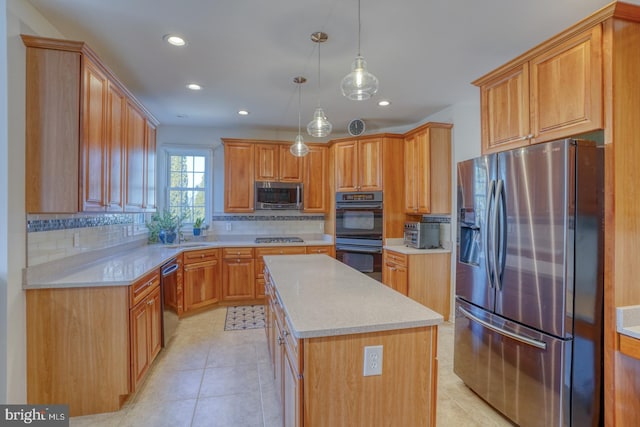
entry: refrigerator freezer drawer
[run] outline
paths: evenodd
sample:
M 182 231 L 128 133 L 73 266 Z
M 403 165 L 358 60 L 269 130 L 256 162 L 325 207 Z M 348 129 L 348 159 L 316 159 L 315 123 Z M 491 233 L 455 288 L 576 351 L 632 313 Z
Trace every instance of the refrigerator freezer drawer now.
M 486 312 L 459 299 L 456 303 L 454 372 L 473 390 L 494 407 L 520 426 L 561 426 L 570 425 L 569 394 L 567 383 L 570 379 L 571 341 L 563 340 L 534 331 Z

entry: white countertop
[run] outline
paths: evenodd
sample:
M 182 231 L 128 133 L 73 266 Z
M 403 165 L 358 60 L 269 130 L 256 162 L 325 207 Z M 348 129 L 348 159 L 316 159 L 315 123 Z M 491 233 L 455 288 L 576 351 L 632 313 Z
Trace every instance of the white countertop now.
M 265 256 L 264 260 L 296 338 L 308 338 L 341 335 L 428 326 L 441 324 L 444 320 L 441 315 L 348 266 L 326 255 L 283 255 L 279 256 Z
M 25 269 L 23 277 L 23 289 L 62 288 L 110 286 L 128 286 L 148 272 L 159 267 L 181 252 L 209 248 L 232 247 L 246 247 L 301 246 L 333 245 L 333 241 L 316 236 L 308 238 L 302 237 L 305 242 L 289 243 L 278 243 L 256 244 L 254 240 L 256 236 L 232 236 L 213 241 L 196 241 L 186 242 L 181 245 L 140 245 L 119 250 L 107 251 L 107 255 L 81 263 L 74 259 L 62 260 L 56 262 L 51 265 L 36 266 Z
M 621 334 L 629 336 L 636 339 L 640 339 L 640 305 L 633 306 L 619 307 L 616 309 L 617 321 L 617 332 Z

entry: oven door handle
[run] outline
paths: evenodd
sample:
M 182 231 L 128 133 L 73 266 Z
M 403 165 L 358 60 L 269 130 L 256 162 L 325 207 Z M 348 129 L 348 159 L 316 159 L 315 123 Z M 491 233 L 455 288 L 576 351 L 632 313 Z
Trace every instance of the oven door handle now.
M 376 209 L 381 210 L 383 205 L 379 204 L 336 204 L 336 209 L 358 210 L 361 209 Z
M 361 246 L 348 246 L 336 245 L 336 250 L 342 251 L 357 252 L 364 253 L 377 254 L 381 254 L 382 252 L 382 248 L 369 248 Z

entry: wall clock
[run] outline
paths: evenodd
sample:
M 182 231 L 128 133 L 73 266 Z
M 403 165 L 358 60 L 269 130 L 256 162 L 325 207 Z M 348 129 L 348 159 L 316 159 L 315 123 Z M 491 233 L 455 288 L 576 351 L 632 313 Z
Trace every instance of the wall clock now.
M 365 124 L 363 120 L 359 119 L 352 119 L 348 125 L 348 131 L 350 135 L 354 136 L 358 136 L 364 133 L 365 129 Z

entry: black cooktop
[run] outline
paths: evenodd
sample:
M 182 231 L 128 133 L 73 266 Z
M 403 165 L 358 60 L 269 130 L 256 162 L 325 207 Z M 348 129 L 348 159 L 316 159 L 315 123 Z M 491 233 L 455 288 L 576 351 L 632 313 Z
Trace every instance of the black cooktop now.
M 304 242 L 304 240 L 298 237 L 259 237 L 255 239 L 255 243 L 299 243 Z

